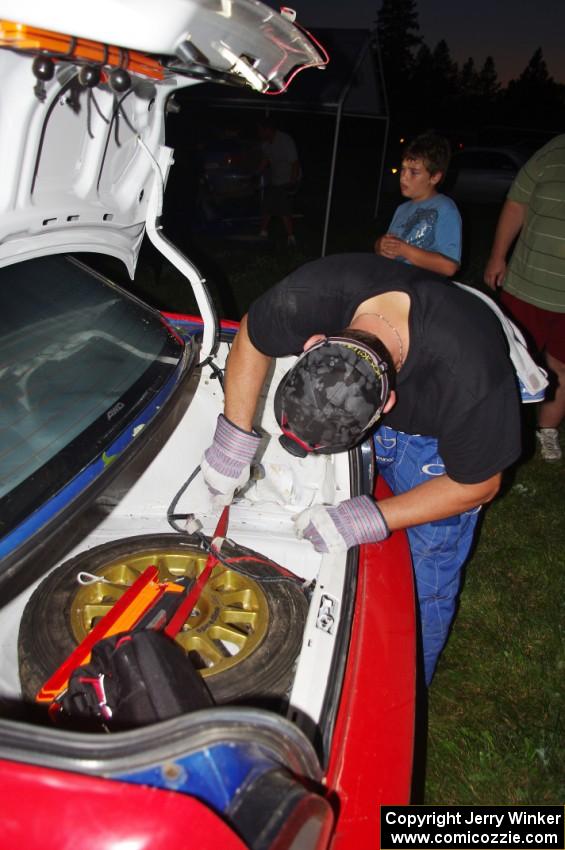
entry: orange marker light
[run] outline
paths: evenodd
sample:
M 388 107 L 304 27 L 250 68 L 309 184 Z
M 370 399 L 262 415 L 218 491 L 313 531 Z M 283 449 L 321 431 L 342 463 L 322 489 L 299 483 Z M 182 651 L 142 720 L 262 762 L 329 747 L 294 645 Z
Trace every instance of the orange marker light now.
M 126 69 L 130 72 L 155 79 L 164 79 L 164 69 L 160 62 L 146 54 L 67 35 L 31 27 L 21 24 L 0 19 L 0 46 L 32 53 L 47 53 L 56 61 L 66 61 L 82 63 L 86 62 L 108 67 Z

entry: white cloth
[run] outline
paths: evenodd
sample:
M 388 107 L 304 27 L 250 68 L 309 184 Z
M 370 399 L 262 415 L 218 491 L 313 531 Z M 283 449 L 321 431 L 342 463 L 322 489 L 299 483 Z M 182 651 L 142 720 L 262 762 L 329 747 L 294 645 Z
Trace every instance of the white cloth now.
M 545 390 L 548 385 L 547 372 L 536 364 L 529 353 L 524 337 L 516 325 L 507 317 L 490 296 L 476 289 L 461 283 L 454 281 L 457 286 L 478 297 L 492 309 L 500 321 L 509 345 L 509 354 L 520 383 L 523 403 L 536 402 L 543 400 Z

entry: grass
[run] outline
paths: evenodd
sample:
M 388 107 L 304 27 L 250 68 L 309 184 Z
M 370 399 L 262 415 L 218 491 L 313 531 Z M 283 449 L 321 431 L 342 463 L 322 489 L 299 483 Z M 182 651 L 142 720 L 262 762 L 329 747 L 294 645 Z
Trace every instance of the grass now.
M 561 804 L 565 798 L 563 684 L 565 680 L 565 524 L 564 464 L 546 464 L 536 455 L 517 467 L 510 488 L 487 509 L 477 548 L 467 567 L 465 584 L 454 629 L 429 692 L 429 736 L 425 802 L 440 804 Z
M 422 798 L 430 804 L 561 804 L 565 798 L 563 688 L 565 677 L 564 631 L 565 517 L 564 463 L 548 465 L 532 453 L 514 469 L 507 490 L 486 510 L 478 544 L 467 568 L 460 610 L 429 694 L 427 767 Z M 182 246 L 206 277 L 221 316 L 240 319 L 254 297 L 296 267 L 319 255 L 320 233 L 307 214 L 297 225 L 298 249 L 289 251 L 277 237 L 265 244 L 199 235 Z M 376 234 L 385 230 L 398 199 L 385 199 L 376 222 L 370 204 L 351 197 L 336 204 L 337 214 L 330 231 L 329 251 L 369 251 Z M 133 289 L 160 308 L 190 312 L 196 309 L 185 281 L 146 245 Z M 469 284 L 480 285 L 499 210 L 495 207 L 462 209 L 464 228 L 464 257 L 459 279 Z

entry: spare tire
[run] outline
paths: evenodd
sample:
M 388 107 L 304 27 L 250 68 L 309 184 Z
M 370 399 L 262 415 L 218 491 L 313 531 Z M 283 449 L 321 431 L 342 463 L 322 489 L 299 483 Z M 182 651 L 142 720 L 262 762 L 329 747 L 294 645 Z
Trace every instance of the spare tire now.
M 215 567 L 194 609 L 177 638 L 203 676 L 216 702 L 221 704 L 249 702 L 265 706 L 279 705 L 289 692 L 295 660 L 300 650 L 308 605 L 299 583 L 258 554 L 226 542 L 222 550 L 226 563 Z M 51 572 L 36 589 L 25 608 L 20 625 L 18 648 L 21 685 L 24 698 L 33 700 L 39 689 L 148 565 L 158 566 L 160 580 L 172 581 L 183 575 L 197 576 L 205 566 L 207 555 L 194 539 L 176 534 L 161 534 L 130 537 L 84 551 Z M 82 571 L 100 578 L 87 585 L 78 584 L 78 576 Z

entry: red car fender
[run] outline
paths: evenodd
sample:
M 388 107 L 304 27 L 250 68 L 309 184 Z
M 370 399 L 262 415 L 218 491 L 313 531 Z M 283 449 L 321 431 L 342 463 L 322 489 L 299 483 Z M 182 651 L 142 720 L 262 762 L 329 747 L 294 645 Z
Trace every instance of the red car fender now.
M 337 827 L 329 846 L 333 850 L 349 850 L 379 847 L 380 805 L 409 804 L 413 762 L 416 674 L 416 624 L 415 597 L 411 557 L 406 534 L 397 531 L 385 543 L 360 546 L 358 582 L 354 617 L 342 695 L 334 733 L 337 744 L 332 748 L 326 781 L 338 809 Z M 376 494 L 380 498 L 391 493 L 380 478 Z
M 114 850 L 125 847 L 138 850 L 249 850 L 246 846 L 217 815 L 195 798 L 170 791 L 13 762 L 0 760 L 0 813 L 2 824 L 1 850 Z

